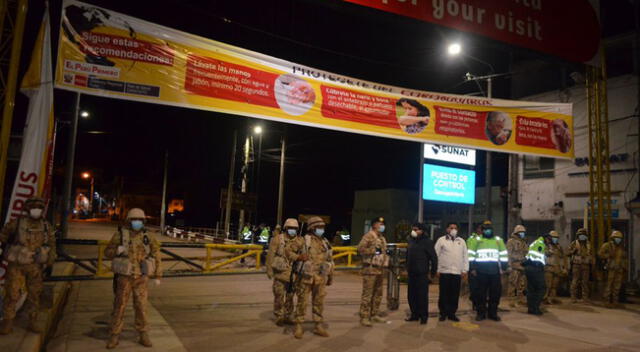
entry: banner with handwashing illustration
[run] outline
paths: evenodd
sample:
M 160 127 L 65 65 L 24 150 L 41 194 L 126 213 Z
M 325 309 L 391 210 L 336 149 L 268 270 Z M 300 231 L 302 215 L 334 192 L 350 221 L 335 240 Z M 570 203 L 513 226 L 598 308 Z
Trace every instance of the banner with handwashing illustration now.
M 421 142 L 430 142 L 489 150 L 564 158 L 572 158 L 574 154 L 572 104 L 516 101 L 436 93 L 384 85 L 315 69 L 158 25 L 78 1 L 66 0 L 63 4 L 55 87 L 92 95 L 200 109 L 348 132 Z

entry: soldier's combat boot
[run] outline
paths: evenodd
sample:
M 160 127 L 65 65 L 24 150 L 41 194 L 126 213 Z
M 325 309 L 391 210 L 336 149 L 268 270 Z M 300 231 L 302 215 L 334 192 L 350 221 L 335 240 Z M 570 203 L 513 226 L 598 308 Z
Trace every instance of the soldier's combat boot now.
M 371 322 L 376 323 L 386 323 L 387 321 L 387 320 L 377 315 L 372 318 L 371 317 Z
M 109 340 L 106 346 L 107 349 L 114 349 L 119 343 L 119 335 L 114 335 L 116 334 L 112 335 L 111 335 Z
M 316 323 L 315 327 L 313 331 L 314 334 L 320 336 L 325 337 L 329 337 L 329 333 L 326 330 L 322 325 L 321 323 Z
M 289 316 L 287 315 L 284 320 L 284 324 L 290 325 L 294 325 L 295 323 L 293 319 Z
M 30 319 L 28 324 L 27 328 L 30 332 L 38 334 L 42 333 L 43 331 L 42 327 L 38 323 L 37 319 Z
M 368 327 L 372 327 L 372 323 L 370 319 L 368 318 L 361 318 L 360 323 L 363 326 Z
M 0 335 L 6 335 L 11 333 L 12 332 L 13 320 L 11 319 L 4 319 L 0 324 Z
M 152 344 L 149 337 L 147 332 L 142 332 L 140 333 L 139 342 L 140 344 L 145 347 L 152 347 Z
M 297 323 L 295 324 L 294 337 L 297 339 L 301 339 L 303 336 L 304 332 L 301 324 Z
M 283 317 L 278 317 L 275 322 L 276 325 L 279 326 L 283 326 L 285 323 L 285 318 Z

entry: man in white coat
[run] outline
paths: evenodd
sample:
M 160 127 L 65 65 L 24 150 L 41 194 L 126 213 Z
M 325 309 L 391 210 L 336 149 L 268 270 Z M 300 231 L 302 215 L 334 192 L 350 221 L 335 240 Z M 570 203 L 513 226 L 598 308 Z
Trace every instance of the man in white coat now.
M 468 253 L 466 242 L 461 238 L 457 236 L 458 231 L 458 227 L 456 223 L 448 223 L 446 230 L 446 234 L 438 239 L 435 245 L 435 250 L 438 257 L 438 267 L 437 274 L 439 278 L 439 322 L 448 319 L 458 323 L 459 319 L 456 315 L 459 300 L 461 281 L 462 279 L 466 280 L 469 268 Z

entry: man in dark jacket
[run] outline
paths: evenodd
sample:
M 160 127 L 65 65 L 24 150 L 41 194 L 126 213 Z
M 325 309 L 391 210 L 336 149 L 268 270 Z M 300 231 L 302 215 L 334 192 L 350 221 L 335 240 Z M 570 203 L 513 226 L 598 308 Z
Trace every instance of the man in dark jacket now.
M 411 238 L 409 239 L 407 255 L 408 287 L 408 298 L 411 314 L 405 321 L 415 321 L 420 320 L 420 324 L 426 324 L 428 317 L 428 285 L 430 280 L 436 275 L 437 267 L 437 256 L 434 249 L 434 244 L 432 240 L 426 236 L 425 224 L 417 223 L 412 226 Z

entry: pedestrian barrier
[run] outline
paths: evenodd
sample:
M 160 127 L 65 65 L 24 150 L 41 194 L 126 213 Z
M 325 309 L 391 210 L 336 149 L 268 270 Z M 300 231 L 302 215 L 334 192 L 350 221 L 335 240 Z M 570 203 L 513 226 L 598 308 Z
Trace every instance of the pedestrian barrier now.
M 163 277 L 174 277 L 208 275 L 263 273 L 263 260 L 266 250 L 262 245 L 248 244 L 187 243 L 163 242 L 160 249 L 161 253 L 172 258 L 175 262 L 187 264 L 188 269 L 172 270 L 177 264 L 163 272 Z M 74 263 L 89 273 L 85 275 L 55 276 L 48 277 L 46 281 L 60 281 L 109 279 L 113 277 L 110 265 L 110 260 L 106 258 L 105 253 L 109 241 L 101 240 L 59 239 L 58 244 L 58 261 L 66 261 Z M 333 259 L 346 258 L 346 264 L 336 264 L 336 270 L 351 270 L 361 268 L 354 259 L 357 254 L 357 246 L 337 246 L 333 248 Z M 65 252 L 65 246 L 97 246 L 97 258 L 77 258 Z M 204 256 L 196 259 L 180 255 L 172 249 L 186 249 L 191 248 L 204 249 Z M 248 267 L 239 268 L 230 266 L 247 258 L 255 258 L 255 263 Z M 397 244 L 389 244 L 390 254 L 395 257 L 399 253 L 398 248 L 406 248 L 406 244 L 401 243 Z M 220 250 L 232 253 L 230 257 L 215 257 L 213 250 Z M 397 263 L 399 258 L 395 258 L 391 263 Z

